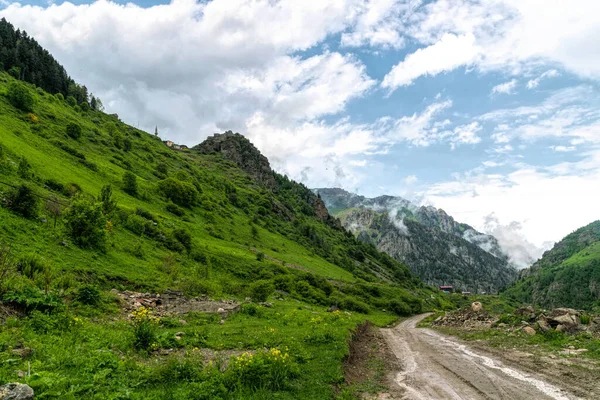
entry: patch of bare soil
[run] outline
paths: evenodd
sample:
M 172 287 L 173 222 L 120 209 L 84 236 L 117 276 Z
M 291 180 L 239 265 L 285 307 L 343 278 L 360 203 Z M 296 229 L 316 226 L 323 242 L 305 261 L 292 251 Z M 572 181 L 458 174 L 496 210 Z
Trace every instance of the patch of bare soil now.
M 215 313 L 220 314 L 223 319 L 229 314 L 239 311 L 241 305 L 237 302 L 232 300 L 212 300 L 205 296 L 192 298 L 185 297 L 182 292 L 169 290 L 162 294 L 150 293 L 144 293 L 125 291 L 120 292 L 114 289 L 111 291 L 120 298 L 124 311 L 129 313 L 141 307 L 151 308 L 157 316 L 184 314 L 191 312 Z
M 7 305 L 4 305 L 0 304 L 0 322 L 4 322 L 7 318 L 15 316 L 22 316 L 23 314 L 17 310 Z
M 344 363 L 344 368 L 345 382 L 352 387 L 363 399 L 375 399 L 377 392 L 387 389 L 391 385 L 393 385 L 393 378 L 386 374 L 386 371 L 397 371 L 400 367 L 399 362 L 380 333 L 381 332 L 368 321 L 359 325 L 353 333 L 352 339 L 349 345 L 350 349 L 349 355 Z

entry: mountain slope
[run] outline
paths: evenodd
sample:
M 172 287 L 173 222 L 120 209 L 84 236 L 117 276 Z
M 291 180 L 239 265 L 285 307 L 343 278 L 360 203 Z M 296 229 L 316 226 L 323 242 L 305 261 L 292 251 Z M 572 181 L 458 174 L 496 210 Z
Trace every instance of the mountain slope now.
M 575 231 L 554 245 L 552 249 L 544 253 L 541 259 L 534 263 L 531 267 L 520 272 L 518 280 L 503 294 L 521 302 L 538 305 L 546 308 L 563 307 L 569 307 L 581 309 L 590 309 L 600 305 L 600 221 L 596 221 Z
M 516 272 L 508 263 L 507 257 L 502 252 L 495 238 L 478 232 L 468 225 L 457 222 L 443 211 L 430 207 L 418 207 L 401 197 L 383 196 L 371 199 L 349 193 L 341 189 L 315 189 L 330 210 L 338 216 L 345 227 L 355 233 L 360 240 L 369 243 L 410 266 L 412 270 L 427 283 L 433 285 L 452 285 L 464 291 L 495 292 L 512 282 L 516 277 Z
M 18 380 L 15 371 L 32 367 L 32 379 L 22 378 L 33 386 L 38 397 L 109 398 L 120 392 L 130 398 L 158 399 L 261 398 L 331 398 L 341 373 L 351 329 L 367 318 L 378 324 L 392 323 L 396 316 L 453 306 L 440 292 L 424 285 L 405 265 L 357 239 L 328 214 L 323 202 L 310 189 L 270 170 L 268 162 L 244 136 L 230 133 L 214 137 L 192 150 L 178 151 L 167 147 L 159 138 L 127 125 L 107 114 L 68 103 L 62 95 L 53 95 L 0 72 L 0 343 L 0 360 L 13 360 L 0 365 L 0 383 Z M 168 289 L 182 292 L 184 296 L 233 300 L 243 304 L 241 312 L 221 322 L 219 315 L 189 315 L 151 319 L 151 326 L 145 334 L 135 316 L 130 319 L 115 291 L 162 293 Z M 278 351 L 289 353 L 288 376 L 290 387 L 272 386 L 268 369 L 250 381 L 266 385 L 260 393 L 234 379 L 246 370 L 219 370 L 202 362 L 207 357 L 227 358 L 249 352 L 271 363 Z M 18 99 L 25 100 L 28 110 L 17 109 Z M 20 350 L 33 352 L 20 359 Z M 327 313 L 330 307 L 345 311 Z

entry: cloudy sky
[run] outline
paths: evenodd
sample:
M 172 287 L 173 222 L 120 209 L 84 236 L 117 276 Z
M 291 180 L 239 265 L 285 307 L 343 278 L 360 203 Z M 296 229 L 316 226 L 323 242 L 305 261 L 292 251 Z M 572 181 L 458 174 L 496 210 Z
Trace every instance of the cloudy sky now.
M 265 0 L 81 1 L 0 1 L 0 15 L 33 36 L 61 62 L 74 77 L 102 99 L 108 112 L 119 114 L 127 122 L 151 132 L 157 124 L 162 137 L 193 146 L 210 134 L 230 129 L 247 135 L 268 158 L 276 169 L 311 187 L 337 186 L 368 196 L 390 194 L 441 207 L 460 221 L 503 238 L 507 246 L 518 242 L 534 253 L 577 228 L 600 217 L 600 0 Z

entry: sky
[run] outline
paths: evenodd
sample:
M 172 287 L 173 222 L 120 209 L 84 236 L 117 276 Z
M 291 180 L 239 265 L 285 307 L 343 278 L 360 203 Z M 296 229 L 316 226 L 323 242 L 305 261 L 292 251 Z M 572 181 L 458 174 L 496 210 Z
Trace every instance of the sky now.
M 118 113 L 122 120 L 152 133 L 157 125 L 162 138 L 193 146 L 214 133 L 232 130 L 246 135 L 269 159 L 275 169 L 310 187 L 341 187 L 364 196 L 399 195 L 415 202 L 442 208 L 457 220 L 498 237 L 503 247 L 522 246 L 535 258 L 571 231 L 600 218 L 600 41 L 600 0 L 265 0 L 81 1 L 0 1 L 0 15 L 31 35 L 63 64 L 72 77 L 102 99 L 108 113 Z

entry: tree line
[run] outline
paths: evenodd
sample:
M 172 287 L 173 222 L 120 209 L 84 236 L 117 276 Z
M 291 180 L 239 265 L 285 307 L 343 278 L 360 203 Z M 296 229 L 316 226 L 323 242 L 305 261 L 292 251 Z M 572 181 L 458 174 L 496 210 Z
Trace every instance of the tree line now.
M 3 17 L 0 21 L 0 71 L 6 71 L 15 78 L 35 85 L 52 94 L 60 93 L 65 97 L 73 97 L 78 104 L 85 103 L 95 110 L 102 110 L 102 104 L 99 99 L 90 94 L 86 86 L 77 84 L 67 73 L 63 66 L 46 50 L 41 47 L 37 42 L 24 31 L 17 29 Z

